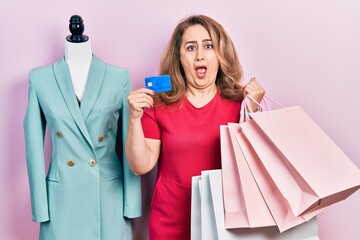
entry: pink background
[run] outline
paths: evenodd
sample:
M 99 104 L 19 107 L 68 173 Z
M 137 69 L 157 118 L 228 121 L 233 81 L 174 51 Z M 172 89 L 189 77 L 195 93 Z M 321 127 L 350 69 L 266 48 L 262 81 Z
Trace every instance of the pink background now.
M 243 66 L 247 80 L 255 75 L 267 91 L 267 95 L 277 100 L 286 106 L 301 105 L 308 113 L 360 168 L 360 101 L 355 99 L 360 87 L 360 2 L 355 0 L 305 0 L 301 1 L 291 0 L 236 0 L 176 1 L 162 0 L 142 1 L 134 0 L 130 1 L 110 0 L 94 1 L 76 0 L 50 1 L 40 0 L 24 1 L 15 0 L 0 2 L 0 104 L 0 238 L 6 240 L 36 240 L 39 225 L 31 221 L 29 193 L 25 160 L 25 150 L 22 124 L 27 102 L 28 73 L 31 68 L 49 64 L 61 57 L 64 51 L 65 36 L 69 35 L 68 22 L 71 15 L 78 14 L 83 17 L 85 25 L 85 34 L 90 37 L 94 53 L 108 63 L 129 68 L 135 88 L 143 85 L 143 77 L 156 74 L 160 56 L 176 24 L 184 17 L 190 14 L 199 13 L 208 15 L 219 21 L 227 30 L 235 44 Z M 360 235 L 360 190 L 346 200 L 328 208 L 318 216 L 320 239 L 357 239 Z M 149 203 L 150 191 L 146 190 L 143 202 Z M 144 187 L 151 189 L 151 181 L 144 181 Z M 138 231 L 137 236 L 145 238 L 144 232 Z M 46 146 L 48 157 L 50 145 L 48 140 Z M 144 180 L 153 178 L 150 173 Z

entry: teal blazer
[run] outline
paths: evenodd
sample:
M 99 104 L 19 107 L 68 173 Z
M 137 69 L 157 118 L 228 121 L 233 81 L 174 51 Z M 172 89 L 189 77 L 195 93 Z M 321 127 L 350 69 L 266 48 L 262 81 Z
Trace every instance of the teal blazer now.
M 129 218 L 139 217 L 141 213 L 141 193 L 140 178 L 134 175 L 129 168 L 124 151 L 128 120 L 128 113 L 127 96 L 132 87 L 128 71 L 124 69 L 104 63 L 97 56 L 93 55 L 85 91 L 80 106 L 74 91 L 69 70 L 64 57 L 53 64 L 31 70 L 27 109 L 24 121 L 24 127 L 26 146 L 26 157 L 31 197 L 32 215 L 33 221 L 41 222 L 39 239 L 54 240 L 131 239 L 132 233 Z M 52 150 L 49 168 L 46 175 L 44 156 L 44 140 L 46 125 L 50 135 Z

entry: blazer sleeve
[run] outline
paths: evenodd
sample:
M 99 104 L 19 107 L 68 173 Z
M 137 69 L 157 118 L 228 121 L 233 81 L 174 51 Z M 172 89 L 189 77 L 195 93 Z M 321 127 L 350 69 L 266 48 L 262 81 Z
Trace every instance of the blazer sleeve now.
M 29 180 L 31 201 L 32 213 L 32 220 L 36 222 L 44 222 L 49 220 L 47 193 L 45 170 L 44 153 L 44 140 L 46 123 L 44 115 L 41 109 L 35 89 L 33 78 L 33 71 L 30 71 L 30 82 L 28 94 L 28 103 L 24 121 L 24 129 L 26 149 L 26 160 Z
M 133 218 L 140 217 L 142 212 L 142 205 L 141 184 L 141 180 L 140 176 L 136 176 L 131 170 L 128 164 L 126 156 L 125 151 L 123 151 L 123 158 L 124 184 L 124 216 L 129 218 Z M 132 85 L 130 79 L 128 70 L 125 74 L 125 79 L 123 87 L 122 112 L 122 149 L 125 149 L 126 138 L 127 134 L 128 124 L 129 109 L 127 99 L 129 93 L 132 89 Z

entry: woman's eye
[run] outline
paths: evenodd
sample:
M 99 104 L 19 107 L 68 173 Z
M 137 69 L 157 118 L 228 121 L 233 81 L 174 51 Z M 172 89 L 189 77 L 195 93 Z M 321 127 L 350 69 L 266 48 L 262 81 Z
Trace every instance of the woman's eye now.
M 187 47 L 187 50 L 192 51 L 196 49 L 197 48 L 193 45 L 191 45 Z
M 213 45 L 211 44 L 206 44 L 205 47 L 207 49 L 212 49 L 213 47 Z

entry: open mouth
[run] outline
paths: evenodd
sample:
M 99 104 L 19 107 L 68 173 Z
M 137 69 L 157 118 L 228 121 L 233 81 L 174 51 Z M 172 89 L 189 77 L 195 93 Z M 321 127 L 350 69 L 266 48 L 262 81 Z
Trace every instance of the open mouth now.
M 205 77 L 207 71 L 207 67 L 205 66 L 197 66 L 195 69 L 196 73 L 198 78 L 202 78 Z

